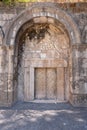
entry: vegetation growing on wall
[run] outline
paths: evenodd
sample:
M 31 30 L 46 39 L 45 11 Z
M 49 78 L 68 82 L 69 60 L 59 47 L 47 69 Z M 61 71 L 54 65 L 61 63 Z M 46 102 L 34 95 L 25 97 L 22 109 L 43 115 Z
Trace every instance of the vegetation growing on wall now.
M 1 4 L 10 5 L 16 5 L 18 3 L 23 3 L 36 2 L 54 2 L 61 3 L 63 6 L 66 2 L 66 5 L 68 5 L 68 3 L 74 4 L 75 3 L 87 2 L 87 0 L 0 0 L 0 6 Z
M 87 0 L 0 0 L 1 1 L 8 4 L 10 3 L 17 2 L 53 2 L 51 1 L 62 3 L 67 3 L 65 2 L 69 3 L 80 2 L 87 2 Z
M 16 3 L 20 2 L 18 3 L 23 2 L 21 3 L 30 2 L 38 2 L 38 0 L 0 0 L 1 2 L 7 4 Z

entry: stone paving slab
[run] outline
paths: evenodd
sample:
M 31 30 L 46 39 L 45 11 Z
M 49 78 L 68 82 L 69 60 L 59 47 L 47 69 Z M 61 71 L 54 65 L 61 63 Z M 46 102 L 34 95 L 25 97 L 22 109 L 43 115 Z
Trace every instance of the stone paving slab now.
M 44 103 L 38 102 L 32 102 L 28 103 L 18 102 L 13 107 L 9 108 L 1 108 L 0 111 L 0 130 L 87 130 L 87 108 L 75 108 L 70 105 L 70 104 L 63 102 L 64 103 L 58 102 L 52 103 L 48 103 L 42 102 Z

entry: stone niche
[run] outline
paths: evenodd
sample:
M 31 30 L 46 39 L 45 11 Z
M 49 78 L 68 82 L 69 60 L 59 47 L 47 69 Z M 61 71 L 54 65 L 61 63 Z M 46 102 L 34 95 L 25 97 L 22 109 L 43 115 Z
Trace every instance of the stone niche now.
M 79 28 L 72 17 L 67 13 L 63 11 L 58 8 L 52 3 L 37 3 L 17 16 L 10 25 L 9 21 L 5 34 L 4 40 L 1 33 L 0 36 L 0 91 L 0 106 L 8 106 L 12 105 L 15 101 L 25 101 L 27 102 L 35 100 L 49 100 L 64 101 L 71 102 L 75 106 L 87 106 L 87 49 L 87 38 L 86 34 L 87 32 L 87 28 L 84 23 L 84 30 L 82 25 L 80 30 L 83 30 L 81 37 L 80 33 Z M 80 21 L 78 20 L 77 24 Z
M 56 26 L 52 24 L 44 23 L 40 24 L 39 22 L 39 24 L 35 24 L 33 25 L 24 32 L 24 34 L 22 34 L 19 40 L 19 45 L 18 49 L 19 51 L 18 55 L 20 60 L 17 61 L 19 61 L 18 70 L 19 75 L 18 78 L 18 100 L 31 101 L 36 99 L 39 100 L 55 100 L 64 101 L 64 100 L 68 101 L 69 99 L 70 79 L 69 75 L 70 67 L 69 65 L 71 61 L 70 56 L 70 48 L 69 39 L 66 32 L 63 29 Z M 54 19 L 50 19 L 51 21 Z

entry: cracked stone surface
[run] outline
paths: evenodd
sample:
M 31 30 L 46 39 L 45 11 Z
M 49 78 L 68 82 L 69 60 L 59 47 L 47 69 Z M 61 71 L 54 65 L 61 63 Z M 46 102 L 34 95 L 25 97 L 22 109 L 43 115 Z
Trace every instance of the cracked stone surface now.
M 37 102 L 32 102 L 28 103 L 18 102 L 13 107 L 9 108 L 1 108 L 0 111 L 0 130 L 87 130 L 87 108 L 76 108 L 72 107 L 70 104 L 63 102 L 65 103 L 57 102 L 59 103 L 54 102 L 48 103 L 41 102 L 43 103 Z

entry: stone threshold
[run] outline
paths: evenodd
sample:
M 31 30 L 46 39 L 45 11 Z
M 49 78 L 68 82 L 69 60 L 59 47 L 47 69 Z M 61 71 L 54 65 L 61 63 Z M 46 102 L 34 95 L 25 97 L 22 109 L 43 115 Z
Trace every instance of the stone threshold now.
M 60 100 L 40 100 L 36 99 L 32 101 L 29 102 L 32 103 L 67 103 L 67 101 L 65 99 L 64 101 Z

